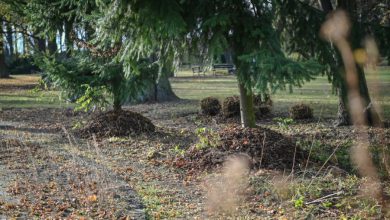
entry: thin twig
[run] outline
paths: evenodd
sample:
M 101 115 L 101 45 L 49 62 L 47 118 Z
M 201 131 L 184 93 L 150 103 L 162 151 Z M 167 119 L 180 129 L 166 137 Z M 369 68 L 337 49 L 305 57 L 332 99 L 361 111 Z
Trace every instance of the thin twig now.
M 307 205 L 321 202 L 327 199 L 334 198 L 340 198 L 338 197 L 344 193 L 344 191 L 338 191 L 338 192 L 330 194 L 314 200 L 310 202 L 304 203 Z
M 336 152 L 340 146 L 342 144 L 339 144 L 339 146 L 338 144 L 332 153 L 327 159 L 321 167 L 317 172 L 315 176 L 314 175 L 314 179 L 313 177 L 311 181 L 309 185 L 310 187 L 317 176 L 318 176 L 320 172 L 328 162 L 330 159 Z
M 260 163 L 259 167 L 261 167 L 262 163 L 264 149 L 265 147 L 266 133 L 265 131 L 264 134 L 263 142 L 262 146 L 263 144 L 261 151 Z
M 293 160 L 292 169 L 290 175 L 292 176 L 292 180 L 294 176 L 295 160 L 296 158 L 297 144 L 295 144 L 295 147 Z

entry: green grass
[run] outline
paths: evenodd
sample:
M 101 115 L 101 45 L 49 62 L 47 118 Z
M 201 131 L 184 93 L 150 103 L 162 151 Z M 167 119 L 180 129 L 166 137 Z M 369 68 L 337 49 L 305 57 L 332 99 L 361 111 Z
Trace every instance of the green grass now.
M 3 108 L 13 107 L 20 108 L 31 108 L 52 107 L 56 107 L 60 108 L 61 107 L 68 106 L 65 102 L 60 100 L 58 96 L 59 95 L 54 92 L 42 92 L 27 94 L 29 93 L 24 93 L 20 92 L 22 93 L 15 93 L 11 94 L 7 93 L 0 93 L 0 106 Z
M 314 108 L 314 112 L 317 116 L 332 117 L 336 114 L 338 99 L 332 90 L 331 85 L 326 77 L 321 76 L 312 81 L 307 83 L 300 88 L 294 88 L 292 94 L 288 91 L 279 91 L 275 94 L 272 95 L 275 105 L 275 111 L 285 112 L 292 105 L 298 103 L 305 103 L 309 104 Z M 188 71 L 183 71 L 178 73 L 176 78 L 171 79 L 172 86 L 175 92 L 180 98 L 200 100 L 201 99 L 210 96 L 214 96 L 221 99 L 228 96 L 234 95 L 238 95 L 238 90 L 236 78 L 233 76 L 222 75 L 217 77 L 212 77 L 210 73 L 206 73 L 206 77 L 192 77 L 192 73 Z M 390 67 L 382 67 L 378 69 L 378 85 L 372 84 L 376 81 L 375 76 L 372 72 L 367 72 L 367 78 L 372 97 L 379 102 L 384 113 L 385 118 L 390 119 Z M 374 89 L 379 88 L 379 96 L 374 93 Z
M 9 79 L 0 79 L 0 108 L 7 108 L 11 107 L 24 108 L 51 107 L 58 107 L 71 106 L 59 97 L 59 91 L 45 91 L 33 92 L 33 88 L 38 85 L 39 75 L 19 75 Z M 311 105 L 314 109 L 314 115 L 324 117 L 334 117 L 337 111 L 337 97 L 332 91 L 331 86 L 326 77 L 320 76 L 315 80 L 307 83 L 300 88 L 294 88 L 293 93 L 286 91 L 280 91 L 272 95 L 275 104 L 274 109 L 275 112 L 286 112 L 291 105 L 298 103 L 306 103 Z M 186 99 L 198 100 L 210 96 L 214 96 L 221 99 L 228 96 L 238 95 L 238 90 L 236 77 L 222 74 L 214 78 L 211 73 L 207 73 L 205 77 L 193 77 L 192 71 L 180 71 L 171 81 L 174 92 L 181 98 Z M 367 78 L 372 98 L 381 105 L 384 117 L 390 119 L 390 67 L 380 67 L 377 76 L 379 80 L 375 80 L 376 75 L 371 72 L 367 72 Z M 375 85 L 374 82 L 380 82 Z
M 8 79 L 0 79 L 0 108 L 41 108 L 45 107 L 58 108 L 66 106 L 70 106 L 65 101 L 60 99 L 59 91 L 42 91 L 35 89 L 38 85 L 40 77 L 39 75 L 15 75 Z

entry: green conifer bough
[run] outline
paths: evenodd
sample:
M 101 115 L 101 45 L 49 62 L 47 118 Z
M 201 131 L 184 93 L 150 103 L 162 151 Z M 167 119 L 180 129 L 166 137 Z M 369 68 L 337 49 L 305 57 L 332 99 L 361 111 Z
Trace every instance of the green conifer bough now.
M 122 60 L 137 55 L 143 55 L 154 52 L 158 48 L 165 48 L 164 51 L 179 51 L 183 47 L 207 48 L 209 58 L 222 53 L 229 49 L 232 53 L 233 61 L 237 69 L 237 75 L 240 94 L 242 127 L 255 127 L 252 95 L 254 89 L 263 92 L 273 90 L 284 89 L 288 86 L 299 86 L 305 81 L 313 79 L 314 75 L 320 72 L 321 66 L 310 60 L 293 60 L 288 58 L 282 50 L 279 33 L 274 26 L 276 19 L 276 1 L 262 0 L 162 0 L 158 1 L 148 0 L 142 0 L 129 1 L 115 0 L 109 5 L 106 15 L 101 24 L 111 27 L 111 32 L 101 32 L 101 36 L 105 38 L 117 36 L 125 36 L 124 49 L 122 53 Z

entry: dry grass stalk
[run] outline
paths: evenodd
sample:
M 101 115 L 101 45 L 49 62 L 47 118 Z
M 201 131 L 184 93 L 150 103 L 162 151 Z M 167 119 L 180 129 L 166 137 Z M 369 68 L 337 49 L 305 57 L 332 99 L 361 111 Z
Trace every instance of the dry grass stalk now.
M 223 170 L 222 176 L 216 178 L 211 181 L 210 186 L 207 193 L 207 209 L 210 214 L 217 213 L 225 213 L 234 214 L 240 202 L 243 198 L 243 191 L 247 188 L 248 184 L 248 180 L 247 176 L 249 171 L 249 163 L 248 156 L 240 155 L 236 155 L 238 156 L 233 156 L 227 159 L 224 165 Z
M 361 188 L 370 188 L 369 192 L 369 196 L 379 199 L 382 199 L 382 190 L 380 186 L 380 180 L 376 169 L 369 153 L 369 138 L 367 128 L 367 122 L 364 115 L 365 109 L 364 103 L 359 91 L 359 82 L 354 55 L 347 39 L 351 27 L 347 13 L 341 10 L 337 10 L 329 16 L 327 20 L 323 25 L 321 29 L 321 33 L 323 37 L 336 45 L 340 52 L 343 60 L 346 74 L 346 81 L 348 89 L 349 108 L 353 124 L 357 133 L 358 140 L 353 148 L 351 153 L 352 159 L 362 176 L 369 178 L 368 184 Z M 369 44 L 371 47 L 372 43 Z

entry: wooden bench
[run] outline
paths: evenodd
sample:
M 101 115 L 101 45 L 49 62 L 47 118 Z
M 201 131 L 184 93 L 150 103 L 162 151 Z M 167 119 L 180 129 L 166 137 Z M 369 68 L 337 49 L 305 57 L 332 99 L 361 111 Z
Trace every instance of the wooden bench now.
M 216 73 L 220 71 L 220 70 L 224 70 L 226 71 L 227 69 L 227 73 L 230 74 L 234 74 L 235 70 L 236 70 L 235 65 L 231 64 L 213 64 L 213 75 L 216 76 Z
M 194 77 L 196 73 L 197 73 L 199 77 L 202 72 L 204 77 L 205 76 L 205 72 L 203 71 L 201 66 L 193 66 L 191 67 L 193 74 Z

